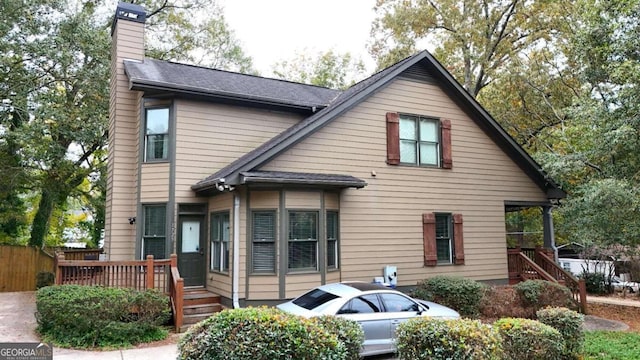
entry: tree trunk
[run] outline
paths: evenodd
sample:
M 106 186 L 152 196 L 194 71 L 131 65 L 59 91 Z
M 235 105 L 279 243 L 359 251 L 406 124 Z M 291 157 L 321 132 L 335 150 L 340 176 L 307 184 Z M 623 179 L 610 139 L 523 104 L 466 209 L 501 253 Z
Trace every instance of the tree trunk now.
M 56 194 L 49 190 L 50 189 L 43 188 L 41 197 L 39 203 L 38 209 L 34 217 L 29 241 L 29 245 L 39 247 L 43 247 L 45 237 L 48 232 L 50 219 L 54 208 Z

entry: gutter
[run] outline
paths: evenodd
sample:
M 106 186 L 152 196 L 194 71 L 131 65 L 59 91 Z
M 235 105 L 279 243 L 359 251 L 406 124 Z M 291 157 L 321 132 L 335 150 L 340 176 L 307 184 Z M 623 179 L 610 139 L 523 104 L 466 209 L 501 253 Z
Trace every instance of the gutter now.
M 239 301 L 239 283 L 240 245 L 239 243 L 240 239 L 239 231 L 240 225 L 240 199 L 238 194 L 234 194 L 233 221 L 233 265 L 232 288 L 232 296 L 233 308 L 240 308 Z

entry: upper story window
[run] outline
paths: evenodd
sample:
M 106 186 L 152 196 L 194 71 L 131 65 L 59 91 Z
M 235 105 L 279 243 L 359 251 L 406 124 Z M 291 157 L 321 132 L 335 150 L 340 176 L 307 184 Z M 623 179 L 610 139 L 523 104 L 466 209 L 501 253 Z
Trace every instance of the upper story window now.
M 168 160 L 169 138 L 169 108 L 151 108 L 145 110 L 145 162 L 164 160 Z
M 386 114 L 387 130 L 387 165 L 409 165 L 429 167 L 437 167 L 445 169 L 452 169 L 451 134 L 451 120 L 441 119 L 417 115 L 409 115 L 390 112 Z
M 440 162 L 440 149 L 439 120 L 416 116 L 400 115 L 400 162 L 406 164 L 434 166 L 439 166 Z

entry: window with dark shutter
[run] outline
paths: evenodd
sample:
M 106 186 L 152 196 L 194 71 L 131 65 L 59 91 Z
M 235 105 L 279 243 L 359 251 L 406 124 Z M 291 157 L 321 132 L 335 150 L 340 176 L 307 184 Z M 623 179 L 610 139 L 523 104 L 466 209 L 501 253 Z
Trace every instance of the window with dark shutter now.
M 387 164 L 392 165 L 398 165 L 400 162 L 400 155 L 399 124 L 399 113 L 389 112 L 386 114 L 387 130 Z
M 424 266 L 435 266 L 439 264 L 452 264 L 461 265 L 465 263 L 464 254 L 462 214 L 434 213 L 425 213 L 423 216 L 423 240 L 424 262 Z
M 275 260 L 276 216 L 276 211 L 257 211 L 252 213 L 252 272 L 260 272 L 275 273 Z

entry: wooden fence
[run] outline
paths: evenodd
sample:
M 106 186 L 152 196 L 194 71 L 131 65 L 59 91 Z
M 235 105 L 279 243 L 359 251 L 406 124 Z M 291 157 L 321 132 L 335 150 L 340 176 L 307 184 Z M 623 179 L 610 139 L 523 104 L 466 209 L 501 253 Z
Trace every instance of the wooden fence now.
M 55 273 L 54 261 L 54 257 L 40 249 L 35 247 L 0 245 L 0 292 L 32 291 L 36 290 L 36 277 L 39 272 L 46 272 Z

